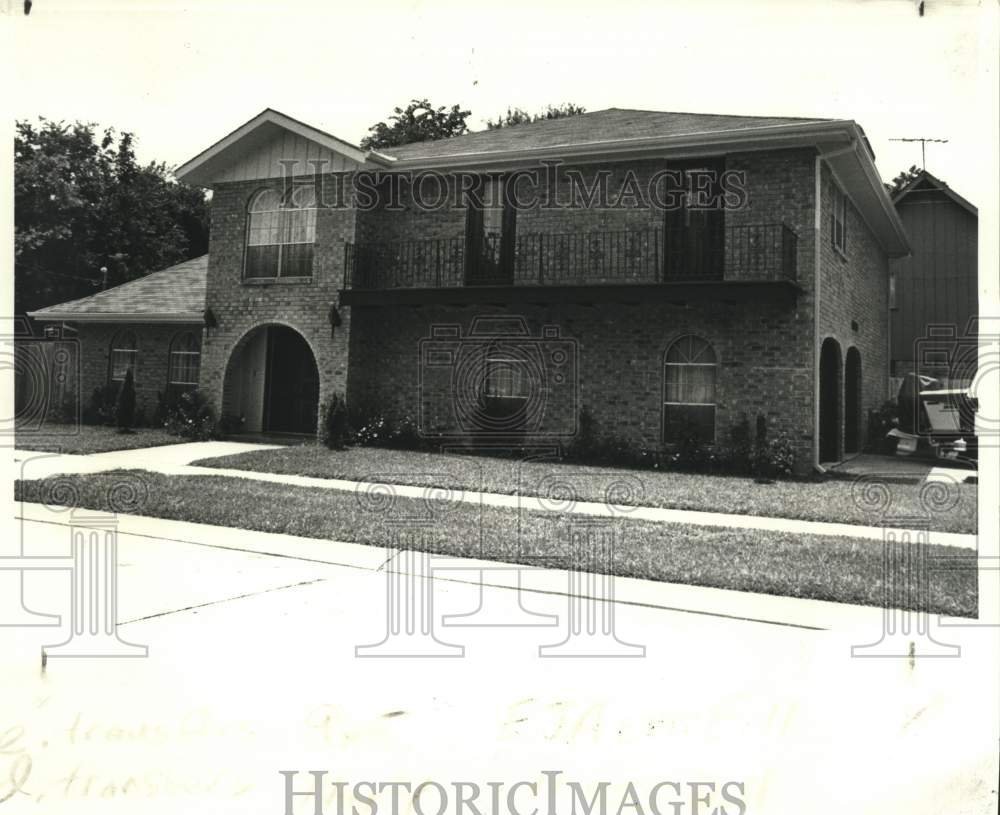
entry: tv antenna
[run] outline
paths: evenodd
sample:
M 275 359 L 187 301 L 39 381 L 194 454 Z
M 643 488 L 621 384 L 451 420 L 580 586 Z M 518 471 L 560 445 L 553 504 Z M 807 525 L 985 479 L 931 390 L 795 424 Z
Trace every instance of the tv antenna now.
M 918 137 L 913 138 L 891 138 L 887 141 L 896 142 L 921 142 L 921 154 L 922 158 L 921 169 L 926 169 L 926 143 L 948 143 L 949 139 L 942 139 Z

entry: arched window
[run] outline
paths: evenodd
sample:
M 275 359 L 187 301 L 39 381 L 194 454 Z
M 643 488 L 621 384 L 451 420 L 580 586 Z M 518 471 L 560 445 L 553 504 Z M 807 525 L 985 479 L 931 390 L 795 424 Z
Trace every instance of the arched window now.
M 680 336 L 670 347 L 665 357 L 664 374 L 664 441 L 678 442 L 688 438 L 694 438 L 703 442 L 715 442 L 716 387 L 717 359 L 711 345 L 704 340 L 693 335 Z
M 200 362 L 200 342 L 194 332 L 185 332 L 175 336 L 170 346 L 168 370 L 168 390 L 174 393 L 179 393 L 197 387 L 199 378 Z
M 274 189 L 261 190 L 251 200 L 248 210 L 247 245 L 245 267 L 245 278 L 311 277 L 316 227 L 316 194 L 313 185 L 296 185 L 284 198 Z
M 131 331 L 125 330 L 117 333 L 112 340 L 109 357 L 109 379 L 113 382 L 124 381 L 127 369 L 132 368 L 134 378 L 138 348 L 135 334 Z

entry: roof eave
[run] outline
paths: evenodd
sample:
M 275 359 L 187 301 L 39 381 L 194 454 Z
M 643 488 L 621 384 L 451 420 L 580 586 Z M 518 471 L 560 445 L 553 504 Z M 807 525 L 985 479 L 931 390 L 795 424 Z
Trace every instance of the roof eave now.
M 434 157 L 412 158 L 396 158 L 393 169 L 454 169 L 513 164 L 549 159 L 607 158 L 633 154 L 673 152 L 686 149 L 731 149 L 735 146 L 748 150 L 812 144 L 819 138 L 828 139 L 833 135 L 845 132 L 845 126 L 853 123 L 840 120 L 784 124 L 750 129 L 744 128 L 669 136 L 655 136 L 558 145 L 539 148 L 452 154 Z
M 41 310 L 27 313 L 29 317 L 41 322 L 75 322 L 108 323 L 202 324 L 204 320 L 203 312 L 165 313 L 140 313 L 136 312 L 120 313 L 78 313 Z
M 852 149 L 837 151 L 835 156 L 828 157 L 827 162 L 836 175 L 841 179 L 852 170 L 860 171 L 863 177 L 868 195 L 866 200 L 857 194 L 866 190 L 855 190 L 852 200 L 886 254 L 892 258 L 906 257 L 912 251 L 904 226 L 879 174 L 863 131 L 854 121 L 848 121 Z M 850 195 L 850 185 L 845 185 Z

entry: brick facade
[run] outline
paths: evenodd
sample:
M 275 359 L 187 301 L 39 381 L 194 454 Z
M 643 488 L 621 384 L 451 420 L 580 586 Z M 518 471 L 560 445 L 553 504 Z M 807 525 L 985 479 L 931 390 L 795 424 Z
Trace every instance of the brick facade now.
M 136 392 L 137 413 L 141 421 L 153 421 L 159 402 L 159 395 L 167 392 L 169 352 L 174 339 L 185 333 L 193 332 L 196 337 L 201 337 L 202 327 L 198 325 L 158 324 L 117 324 L 83 323 L 78 326 L 77 340 L 80 348 L 81 406 L 86 411 L 95 390 L 109 382 L 112 340 L 121 332 L 130 331 L 134 333 L 138 346 L 133 374 Z
M 339 295 L 344 279 L 344 243 L 355 238 L 355 213 L 353 209 L 320 208 L 317 213 L 316 238 L 312 278 L 308 280 L 281 280 L 265 283 L 242 280 L 248 203 L 255 193 L 265 187 L 281 188 L 281 180 L 217 184 L 213 195 L 207 294 L 207 304 L 219 325 L 207 330 L 203 347 L 201 388 L 220 413 L 235 413 L 238 409 L 224 395 L 226 369 L 233 352 L 257 330 L 271 324 L 285 325 L 297 331 L 309 345 L 318 369 L 320 386 L 319 400 L 322 404 L 334 393 L 345 394 L 347 385 L 347 351 L 350 332 L 350 308 L 339 307 Z M 331 307 L 336 307 L 340 323 L 335 329 L 331 326 Z
M 448 325 L 467 336 L 477 318 L 493 316 L 523 317 L 537 346 L 543 327 L 552 326 L 574 347 L 574 395 L 568 403 L 555 387 L 548 402 L 550 424 L 573 427 L 582 407 L 593 417 L 598 434 L 612 434 L 636 446 L 653 449 L 663 444 L 664 356 L 674 339 L 690 333 L 709 341 L 717 357 L 716 441 L 728 442 L 732 428 L 745 417 L 753 428 L 762 416 L 770 433 L 786 433 L 797 451 L 801 467 L 809 466 L 815 442 L 818 346 L 814 338 L 834 337 L 843 357 L 852 346 L 862 355 L 864 413 L 886 396 L 887 260 L 854 208 L 849 209 L 847 253 L 832 248 L 829 235 L 830 175 L 823 169 L 819 233 L 814 209 L 816 152 L 807 148 L 729 154 L 724 167 L 745 173 L 746 205 L 725 212 L 726 228 L 782 223 L 796 234 L 796 293 L 778 297 L 768 288 L 734 296 L 724 285 L 713 295 L 648 303 L 615 289 L 611 295 L 543 304 L 482 303 L 457 307 L 426 301 L 421 305 L 340 305 L 341 291 L 345 286 L 345 244 L 366 241 L 464 239 L 465 212 L 448 206 L 428 213 L 414 206 L 404 187 L 400 210 L 319 207 L 312 278 L 261 282 L 243 280 L 248 204 L 256 192 L 281 180 L 227 182 L 214 185 L 206 304 L 216 323 L 204 328 L 200 387 L 220 414 L 246 413 L 245 381 L 265 356 L 262 327 L 286 325 L 303 337 L 317 366 L 320 404 L 340 393 L 356 411 L 378 412 L 395 419 L 433 414 L 446 436 L 452 385 L 447 377 L 423 375 L 420 351 L 435 325 Z M 630 200 L 616 209 L 532 208 L 518 213 L 517 234 L 656 229 L 663 225 L 663 213 L 652 201 Z M 151 411 L 166 380 L 167 352 L 175 327 L 136 327 L 141 343 L 137 382 L 141 406 Z M 85 390 L 106 381 L 112 326 L 82 327 Z M 613 194 L 630 171 L 643 188 L 668 162 L 647 160 L 576 167 L 588 181 L 600 169 L 610 170 L 609 187 Z M 328 191 L 350 185 L 350 175 L 314 177 Z M 819 314 L 815 307 L 816 258 L 821 277 Z M 331 325 L 331 308 L 340 324 Z
M 862 389 L 859 432 L 862 442 L 866 437 L 868 411 L 877 407 L 889 397 L 888 332 L 888 259 L 877 243 L 869 228 L 852 204 L 847 207 L 847 235 L 845 248 L 843 252 L 833 246 L 831 235 L 831 211 L 835 180 L 824 165 L 821 178 L 820 304 L 818 318 L 819 342 L 831 337 L 838 344 L 843 367 L 850 349 L 855 348 L 860 355 Z M 840 455 L 844 454 L 846 408 L 842 406 L 840 413 Z

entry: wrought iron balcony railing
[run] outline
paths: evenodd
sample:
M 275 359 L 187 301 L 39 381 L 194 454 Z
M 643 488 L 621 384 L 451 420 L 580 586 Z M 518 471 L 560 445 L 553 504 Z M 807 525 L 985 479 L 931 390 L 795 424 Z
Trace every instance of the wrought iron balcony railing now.
M 750 282 L 795 281 L 797 274 L 797 235 L 785 224 L 730 225 L 713 235 L 706 231 L 657 229 L 523 234 L 511 239 L 489 232 L 476 241 L 459 238 L 420 239 L 346 244 L 346 288 L 366 290 L 444 288 L 470 286 L 574 286 L 739 281 Z

